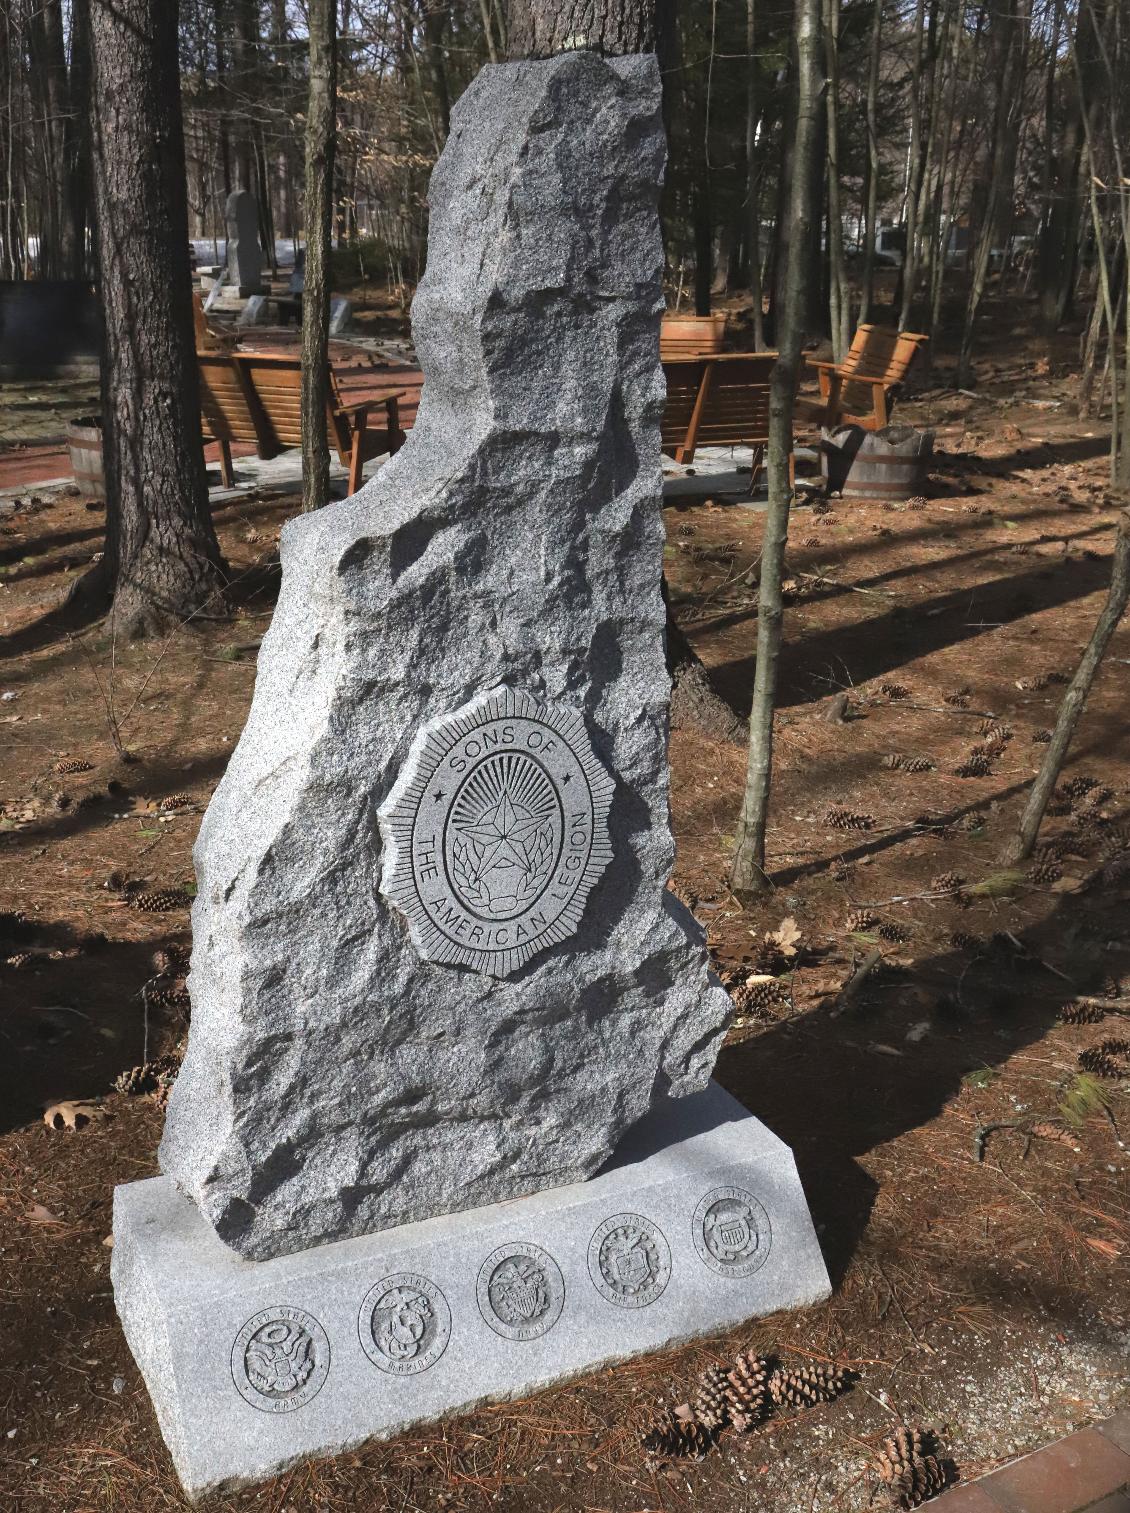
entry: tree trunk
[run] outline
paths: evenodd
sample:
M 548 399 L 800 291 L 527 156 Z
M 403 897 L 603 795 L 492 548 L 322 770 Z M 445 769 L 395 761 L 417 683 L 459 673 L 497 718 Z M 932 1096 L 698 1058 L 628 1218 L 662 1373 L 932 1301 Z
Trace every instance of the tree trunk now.
M 915 18 L 914 49 L 911 82 L 911 124 L 907 178 L 905 188 L 903 264 L 900 272 L 901 302 L 898 320 L 899 329 L 908 329 L 916 289 L 918 266 L 918 196 L 922 157 L 922 65 L 925 37 L 925 0 L 917 0 Z
M 748 280 L 751 298 L 752 320 L 752 343 L 755 351 L 765 350 L 765 341 L 760 229 L 761 179 L 758 157 L 759 115 L 757 81 L 755 6 L 756 0 L 746 0 L 747 89 L 746 140 L 746 193 Z
M 114 628 L 132 636 L 163 631 L 191 616 L 222 611 L 222 559 L 207 507 L 191 305 L 185 170 L 177 49 L 177 6 L 168 0 L 93 0 L 91 15 L 94 185 L 104 334 L 101 380 L 108 523 L 102 580 L 113 595 Z
M 731 885 L 738 894 L 760 891 L 769 885 L 765 870 L 765 841 L 772 766 L 772 723 L 783 616 L 781 580 L 791 501 L 790 465 L 794 398 L 797 385 L 808 304 L 810 259 L 799 256 L 789 259 L 778 328 L 779 357 L 771 379 L 768 458 L 769 492 L 760 566 L 757 655 L 750 728 L 746 782 L 730 876 Z M 820 60 L 821 0 L 795 0 L 795 131 L 788 217 L 794 246 L 807 249 L 819 223 Z
M 864 257 L 860 313 L 860 323 L 870 323 L 873 317 L 875 245 L 877 226 L 880 169 L 877 111 L 882 45 L 883 0 L 874 0 L 869 52 L 869 63 L 865 111 L 867 135 L 867 156 L 865 166 L 864 220 Z
M 1111 581 L 1107 599 L 1074 677 L 1064 696 L 1052 738 L 1022 814 L 1015 837 L 1002 858 L 1006 864 L 1014 865 L 1024 860 L 1031 854 L 1039 829 L 1096 674 L 1110 640 L 1126 609 L 1130 593 L 1130 512 L 1123 510 L 1120 515 L 1113 556 Z
M 827 213 L 831 334 L 834 360 L 840 362 L 848 349 L 851 338 L 850 325 L 851 317 L 849 288 L 845 269 L 839 150 L 839 39 L 840 0 L 825 0 L 823 20 L 827 78 L 825 95 L 826 113 L 826 154 L 828 185 Z
M 584 48 L 615 56 L 655 51 L 656 42 L 656 0 L 508 0 L 507 15 L 508 56 L 512 59 L 548 57 L 569 49 Z
M 333 202 L 336 90 L 336 0 L 309 0 L 310 65 L 305 155 L 305 207 L 306 250 L 302 336 L 302 413 L 303 509 L 308 512 L 325 506 L 329 495 L 329 451 L 327 434 L 329 291 Z

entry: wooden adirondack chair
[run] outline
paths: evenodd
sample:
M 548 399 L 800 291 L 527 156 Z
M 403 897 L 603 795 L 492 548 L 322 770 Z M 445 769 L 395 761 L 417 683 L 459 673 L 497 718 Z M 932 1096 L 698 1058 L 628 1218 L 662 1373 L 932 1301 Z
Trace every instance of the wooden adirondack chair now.
M 269 457 L 286 448 L 301 446 L 301 366 L 299 357 L 250 351 L 233 353 L 230 360 L 241 377 L 253 420 L 262 426 L 259 455 Z M 354 493 L 361 487 L 363 463 L 386 452 L 394 454 L 406 439 L 399 422 L 399 391 L 351 405 L 345 405 L 331 366 L 326 421 L 330 445 L 336 446 L 341 463 L 349 468 L 348 494 Z M 382 407 L 385 411 L 385 423 L 378 427 L 369 427 L 369 412 Z
M 726 321 L 725 312 L 720 312 L 707 316 L 698 316 L 667 314 L 662 317 L 660 335 L 660 356 L 663 361 L 694 357 L 701 354 L 720 352 L 724 338 Z
M 229 353 L 197 351 L 203 435 L 205 441 L 218 441 L 221 460 L 221 477 L 225 487 L 232 487 L 234 480 L 230 442 L 250 442 L 256 445 L 259 456 L 266 458 L 276 455 L 279 449 L 274 443 L 253 388 L 244 372 L 234 363 Z
M 777 358 L 776 352 L 749 354 L 725 354 L 663 363 L 667 384 L 667 400 L 662 425 L 662 450 L 681 463 L 690 463 L 698 446 L 750 446 L 753 450 L 753 474 L 763 460 L 768 441 L 770 375 Z
M 894 399 L 914 360 L 930 339 L 924 335 L 865 324 L 858 328 L 848 353 L 841 364 L 809 360 L 809 365 L 817 370 L 820 386 L 820 401 L 803 403 L 802 414 L 822 425 L 856 424 L 866 430 L 877 430 L 887 425 Z

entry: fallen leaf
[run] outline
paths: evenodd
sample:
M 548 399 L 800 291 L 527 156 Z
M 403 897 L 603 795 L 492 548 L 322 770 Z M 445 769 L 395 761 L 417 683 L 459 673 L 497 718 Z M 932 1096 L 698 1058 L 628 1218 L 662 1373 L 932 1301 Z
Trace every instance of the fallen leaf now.
M 77 1131 L 94 1121 L 105 1119 L 107 1113 L 98 1106 L 79 1100 L 64 1100 L 46 1106 L 44 1114 L 44 1121 L 48 1128 L 55 1130 L 68 1129 Z
M 35 1203 L 28 1209 L 26 1217 L 34 1223 L 62 1225 L 63 1221 L 43 1204 Z
M 783 954 L 791 956 L 796 954 L 801 937 L 801 932 L 794 918 L 790 916 L 782 920 L 776 931 L 772 932 L 769 937 L 779 948 Z
M 1075 893 L 1081 891 L 1086 885 L 1087 879 L 1083 877 L 1067 874 L 1063 876 L 1050 885 L 1050 891 L 1057 893 Z

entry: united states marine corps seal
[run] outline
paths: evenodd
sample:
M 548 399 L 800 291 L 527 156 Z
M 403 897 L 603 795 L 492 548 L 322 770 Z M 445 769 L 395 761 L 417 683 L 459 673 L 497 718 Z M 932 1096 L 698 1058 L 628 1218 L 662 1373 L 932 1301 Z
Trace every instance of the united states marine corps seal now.
M 614 783 L 594 753 L 582 714 L 567 706 L 543 703 L 526 693 L 500 688 L 421 728 L 404 767 L 379 813 L 386 854 L 380 890 L 405 914 L 416 948 L 426 960 L 463 966 L 501 978 L 514 972 L 535 954 L 569 937 L 578 927 L 587 897 L 612 857 L 607 821 Z

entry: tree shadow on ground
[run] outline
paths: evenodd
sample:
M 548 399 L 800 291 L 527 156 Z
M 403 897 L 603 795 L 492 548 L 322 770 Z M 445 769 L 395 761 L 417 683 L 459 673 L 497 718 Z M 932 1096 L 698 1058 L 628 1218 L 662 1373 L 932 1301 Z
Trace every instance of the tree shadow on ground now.
M 1124 967 L 1130 958 L 1123 945 L 1125 898 L 1107 889 L 1089 899 L 1088 919 L 1070 896 L 1037 925 L 1016 932 L 1019 951 L 1003 937 L 993 937 L 980 952 L 944 951 L 915 962 L 913 983 L 934 995 L 934 1007 L 897 998 L 906 981 L 879 982 L 844 1014 L 833 999 L 725 1049 L 718 1063 L 716 1079 L 792 1148 L 834 1282 L 843 1276 L 865 1229 L 879 1187 L 858 1161 L 880 1146 L 935 1119 L 962 1090 L 963 1078 L 984 1068 L 994 1068 L 1041 1039 L 1056 1021 L 1059 1008 L 1079 992 L 1095 991 L 1103 973 Z M 1068 981 L 1038 964 L 1042 957 L 1067 974 Z M 1105 947 L 1110 939 L 1120 941 L 1116 960 Z

